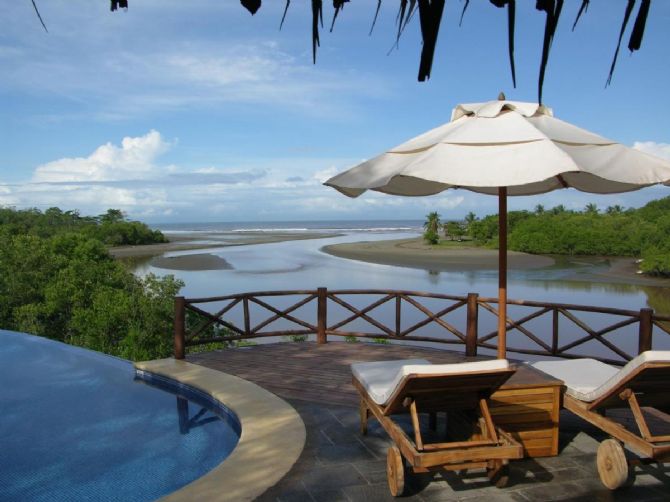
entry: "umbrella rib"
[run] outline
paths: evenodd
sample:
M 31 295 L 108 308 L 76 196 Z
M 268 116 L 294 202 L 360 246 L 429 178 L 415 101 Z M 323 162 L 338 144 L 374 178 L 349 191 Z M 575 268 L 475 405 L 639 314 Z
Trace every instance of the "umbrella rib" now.
M 557 176 L 556 174 L 556 178 L 562 186 L 564 188 L 568 188 L 569 186 L 567 182 L 565 180 L 562 174 L 558 174 Z

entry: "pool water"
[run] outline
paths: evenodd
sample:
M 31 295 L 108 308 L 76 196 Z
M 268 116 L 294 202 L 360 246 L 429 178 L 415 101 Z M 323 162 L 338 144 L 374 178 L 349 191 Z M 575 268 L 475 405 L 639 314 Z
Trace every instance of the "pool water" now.
M 236 446 L 240 433 L 240 425 L 233 413 L 197 391 L 163 379 L 137 373 L 130 362 L 84 349 L 25 334 L 0 330 L 0 500 L 34 501 L 109 500 L 154 500 L 178 489 L 200 477 L 224 460 Z

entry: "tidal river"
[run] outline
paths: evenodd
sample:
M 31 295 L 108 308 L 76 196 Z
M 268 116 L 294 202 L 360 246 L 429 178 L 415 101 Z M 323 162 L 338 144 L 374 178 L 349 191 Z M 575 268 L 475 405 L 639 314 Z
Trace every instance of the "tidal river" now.
M 437 271 L 433 270 L 370 263 L 332 256 L 322 251 L 323 246 L 351 242 L 412 238 L 419 234 L 418 224 L 365 225 L 350 222 L 345 224 L 304 228 L 305 224 L 284 228 L 253 229 L 270 233 L 286 231 L 297 232 L 332 232 L 333 236 L 324 238 L 168 252 L 163 256 L 169 258 L 190 255 L 197 261 L 198 257 L 213 256 L 224 259 L 227 266 L 211 270 L 159 268 L 160 260 L 145 258 L 135 264 L 135 272 L 140 275 L 150 272 L 160 275 L 172 274 L 186 283 L 181 293 L 187 297 L 209 297 L 243 292 L 326 288 L 331 289 L 388 289 L 433 292 L 461 296 L 474 291 L 483 297 L 497 297 L 497 271 L 493 268 Z M 575 259 L 558 258 L 553 265 L 510 270 L 508 277 L 508 298 L 536 301 L 599 306 L 632 310 L 649 307 L 661 314 L 670 315 L 670 283 L 645 284 L 633 274 L 609 274 L 611 261 L 603 258 Z M 205 244 L 214 231 L 237 239 L 244 229 L 228 227 L 216 230 L 207 226 L 202 232 L 201 242 Z M 670 336 L 658 337 L 662 339 L 658 348 L 670 348 Z M 624 335 L 629 341 L 623 344 L 633 349 L 633 333 Z M 183 227 L 177 231 L 185 232 L 198 229 Z M 160 228 L 167 232 L 175 232 L 175 227 Z M 384 319 L 390 326 L 393 321 Z M 597 324 L 598 320 L 586 319 Z

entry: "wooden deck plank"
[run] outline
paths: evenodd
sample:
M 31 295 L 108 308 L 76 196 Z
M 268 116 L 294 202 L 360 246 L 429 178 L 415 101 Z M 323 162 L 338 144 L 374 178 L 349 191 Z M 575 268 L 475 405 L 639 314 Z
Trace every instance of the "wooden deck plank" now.
M 311 342 L 295 342 L 270 344 L 193 354 L 186 356 L 188 361 L 231 374 L 253 382 L 283 398 L 356 406 L 358 401 L 357 393 L 351 383 L 351 364 L 358 362 L 397 359 L 424 358 L 433 363 L 453 363 L 474 359 L 467 358 L 461 353 L 436 349 L 403 345 L 333 342 L 321 345 Z

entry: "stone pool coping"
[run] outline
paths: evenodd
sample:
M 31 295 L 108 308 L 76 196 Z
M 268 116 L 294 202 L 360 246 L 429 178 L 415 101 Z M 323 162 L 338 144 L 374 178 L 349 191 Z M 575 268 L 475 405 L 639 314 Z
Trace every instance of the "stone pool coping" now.
M 278 482 L 290 469 L 302 453 L 306 437 L 306 431 L 303 421 L 293 407 L 280 398 L 255 384 L 241 378 L 180 360 L 164 359 L 134 363 L 137 369 L 169 378 L 203 391 L 222 403 L 236 414 L 241 424 L 241 434 L 239 442 L 231 454 L 219 465 L 203 476 L 177 491 L 160 499 L 169 502 L 200 500 L 230 501 L 253 500 Z

